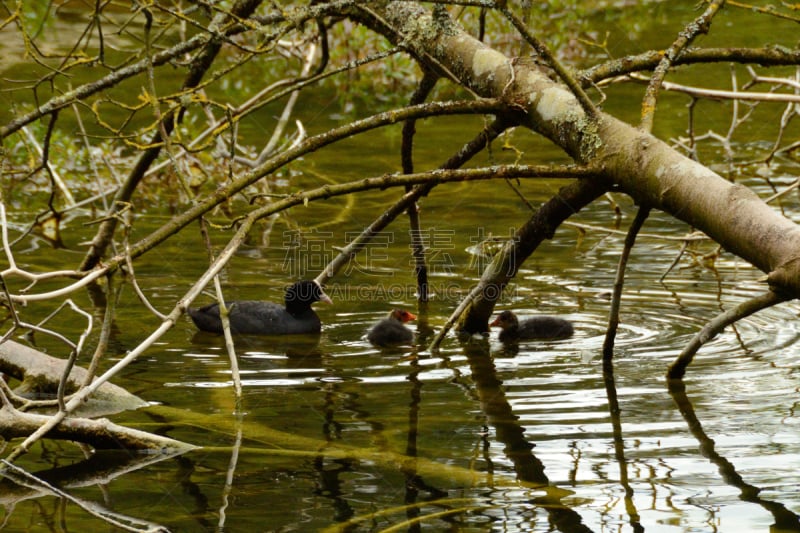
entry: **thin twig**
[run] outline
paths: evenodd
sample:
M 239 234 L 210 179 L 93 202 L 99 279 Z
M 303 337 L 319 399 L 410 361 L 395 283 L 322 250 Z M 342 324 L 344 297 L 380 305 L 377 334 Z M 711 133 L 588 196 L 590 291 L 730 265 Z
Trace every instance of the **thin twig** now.
M 781 102 L 800 103 L 800 95 L 781 93 L 772 93 L 737 91 L 731 91 L 712 89 L 694 87 L 671 82 L 662 82 L 662 89 L 686 94 L 694 97 L 718 100 L 732 100 L 764 102 Z M 648 78 L 637 74 L 631 74 L 625 78 L 638 82 L 649 82 Z
M 724 0 L 712 0 L 705 12 L 693 21 L 685 26 L 677 38 L 667 50 L 652 75 L 645 94 L 642 105 L 642 120 L 639 128 L 648 133 L 652 130 L 658 96 L 665 76 L 674 63 L 699 34 L 708 32 L 714 15 L 724 6 Z
M 284 132 L 300 94 L 300 87 L 291 92 L 288 100 L 277 122 L 272 135 L 266 145 L 256 158 L 254 166 L 264 163 L 274 152 Z M 311 44 L 308 48 L 303 66 L 300 75 L 301 80 L 307 78 L 311 70 L 317 50 L 316 45 Z
M 225 341 L 226 351 L 228 355 L 231 368 L 231 375 L 234 387 L 235 403 L 234 413 L 241 413 L 242 405 L 242 387 L 237 355 L 231 329 L 229 313 L 230 308 L 226 306 L 219 277 L 217 274 L 213 280 L 219 311 L 222 328 Z
M 251 29 L 253 25 L 232 23 L 223 26 L 222 22 L 230 17 L 231 12 L 225 11 L 220 14 L 201 32 L 167 49 L 156 52 L 152 59 L 143 59 L 132 64 L 116 69 L 99 80 L 84 84 L 68 92 L 54 97 L 38 106 L 34 110 L 19 117 L 4 126 L 0 127 L 0 139 L 7 137 L 24 126 L 71 105 L 76 101 L 84 100 L 147 70 L 149 62 L 156 66 L 162 66 L 206 46 L 213 41 L 228 38 L 227 42 L 235 45 L 234 41 L 229 38 Z M 353 0 L 339 0 L 316 6 L 309 6 L 303 10 L 293 10 L 291 21 L 282 12 L 266 18 L 256 17 L 262 25 L 282 23 L 294 28 L 305 20 L 315 18 L 341 9 L 351 4 Z
M 51 178 L 63 196 L 68 207 L 75 205 L 75 199 L 68 187 L 58 172 L 54 167 L 48 158 L 44 160 L 44 164 Z M 36 153 L 41 157 L 45 158 L 45 151 L 32 133 L 29 127 L 25 126 L 22 129 L 27 139 L 33 146 Z
M 101 359 L 105 356 L 111 336 L 114 323 L 116 308 L 118 302 L 119 290 L 120 286 L 116 282 L 116 278 L 114 273 L 108 273 L 106 277 L 106 284 L 105 307 L 104 314 L 96 346 L 89 365 L 86 368 L 86 375 L 82 386 L 86 386 L 92 381 L 99 366 Z
M 234 386 L 235 404 L 235 413 L 241 414 L 243 393 L 237 355 L 230 325 L 229 311 L 224 298 L 219 275 L 214 275 L 213 281 L 225 343 L 226 351 L 228 355 L 231 368 L 231 374 Z M 214 259 L 213 248 L 205 219 L 201 217 L 200 222 L 200 231 L 207 250 L 209 262 L 213 265 Z
M 84 311 L 75 305 L 73 301 L 68 299 L 44 320 L 38 325 L 40 326 L 61 310 L 64 306 L 69 305 L 73 311 L 82 315 L 87 319 L 87 325 L 68 357 L 66 365 L 57 389 L 57 397 L 60 411 L 65 408 L 64 397 L 68 380 L 77 357 L 81 354 L 84 343 L 93 326 L 93 318 L 91 314 Z

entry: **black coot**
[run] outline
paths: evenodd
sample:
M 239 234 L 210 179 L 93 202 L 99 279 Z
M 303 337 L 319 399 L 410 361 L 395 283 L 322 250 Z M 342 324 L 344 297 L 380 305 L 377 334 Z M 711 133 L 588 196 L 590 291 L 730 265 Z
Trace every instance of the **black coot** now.
M 387 317 L 381 320 L 372 327 L 367 334 L 367 339 L 374 345 L 382 347 L 410 344 L 413 340 L 413 332 L 404 324 L 410 321 L 416 319 L 415 315 L 407 311 L 400 309 L 394 309 Z
M 320 319 L 311 307 L 314 302 L 320 301 L 333 303 L 316 281 L 304 280 L 295 283 L 286 290 L 284 306 L 271 302 L 247 300 L 227 302 L 232 333 L 277 335 L 319 333 L 321 328 Z M 195 324 L 200 330 L 216 333 L 223 333 L 218 304 L 214 303 L 198 309 L 189 309 L 188 313 Z
M 505 310 L 489 325 L 502 328 L 498 338 L 503 342 L 519 340 L 542 339 L 563 339 L 573 336 L 574 328 L 570 322 L 561 318 L 549 316 L 536 316 L 520 321 L 512 311 Z

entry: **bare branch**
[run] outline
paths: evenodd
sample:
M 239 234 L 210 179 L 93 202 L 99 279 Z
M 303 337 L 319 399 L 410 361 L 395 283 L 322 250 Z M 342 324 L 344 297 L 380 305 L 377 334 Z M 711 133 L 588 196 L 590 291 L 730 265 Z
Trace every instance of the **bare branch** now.
M 593 118 L 597 116 L 598 111 L 594 104 L 584 91 L 580 84 L 552 53 L 547 46 L 533 35 L 528 29 L 526 24 L 509 10 L 504 8 L 500 11 L 511 21 L 514 26 L 545 62 L 555 70 L 559 77 L 571 90 L 588 116 Z
M 653 123 L 658 95 L 665 76 L 676 60 L 698 35 L 707 33 L 710 27 L 712 18 L 724 6 L 724 0 L 712 0 L 705 12 L 685 27 L 667 51 L 654 71 L 647 88 L 642 105 L 642 120 L 640 126 L 644 131 L 652 131 Z
M 650 213 L 650 209 L 642 205 L 638 210 L 635 219 L 631 224 L 627 233 L 623 250 L 620 257 L 615 279 L 609 313 L 609 322 L 603 346 L 603 360 L 610 361 L 613 357 L 613 353 L 614 343 L 619 323 L 619 315 L 622 292 L 624 284 L 624 275 L 626 268 L 628 259 L 635 243 L 636 238 Z
M 770 93 L 739 91 L 728 91 L 712 89 L 698 88 L 670 82 L 662 82 L 662 88 L 666 90 L 683 93 L 698 98 L 705 98 L 719 100 L 732 100 L 766 102 L 783 102 L 800 103 L 800 95 L 780 93 Z M 642 82 L 648 82 L 647 79 L 639 75 L 632 75 L 628 78 L 633 81 Z
M 729 325 L 737 321 L 761 310 L 789 300 L 792 296 L 769 290 L 761 295 L 748 300 L 719 315 L 707 323 L 691 340 L 679 355 L 670 367 L 667 375 L 669 379 L 678 380 L 682 379 L 688 366 L 692 361 L 694 356 L 701 347 L 720 333 Z

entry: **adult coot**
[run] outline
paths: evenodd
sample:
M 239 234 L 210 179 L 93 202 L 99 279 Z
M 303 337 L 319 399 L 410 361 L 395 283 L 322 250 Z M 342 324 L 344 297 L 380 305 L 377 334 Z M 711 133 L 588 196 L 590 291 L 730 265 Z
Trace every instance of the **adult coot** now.
M 507 310 L 500 313 L 490 326 L 496 326 L 501 328 L 499 339 L 504 342 L 519 340 L 540 339 L 564 339 L 572 336 L 574 332 L 572 324 L 565 319 L 549 316 L 537 316 L 520 321 L 512 311 Z
M 320 301 L 332 303 L 330 298 L 324 293 L 317 281 L 303 280 L 295 283 L 286 290 L 284 306 L 271 302 L 247 300 L 227 302 L 232 333 L 277 335 L 319 333 L 321 328 L 320 319 L 310 306 L 315 302 Z M 200 330 L 217 333 L 222 333 L 219 305 L 215 303 L 196 309 L 189 309 L 188 313 L 195 324 Z
M 404 324 L 410 321 L 416 319 L 416 315 L 401 309 L 394 309 L 388 316 L 377 323 L 368 331 L 367 338 L 373 345 L 384 347 L 397 345 L 408 344 L 413 341 L 413 332 Z

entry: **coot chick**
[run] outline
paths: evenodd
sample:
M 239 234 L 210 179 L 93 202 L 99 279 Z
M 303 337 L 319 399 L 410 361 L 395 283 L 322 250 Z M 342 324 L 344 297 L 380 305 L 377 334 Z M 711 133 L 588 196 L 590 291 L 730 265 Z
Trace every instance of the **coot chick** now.
M 231 332 L 242 334 L 256 334 L 277 335 L 319 333 L 321 328 L 320 319 L 311 307 L 314 302 L 320 301 L 332 303 L 330 298 L 324 293 L 317 281 L 303 280 L 295 283 L 286 290 L 284 306 L 271 302 L 247 300 L 227 302 Z M 218 302 L 197 309 L 189 309 L 188 313 L 195 324 L 200 330 L 216 333 L 223 333 Z
M 501 328 L 499 339 L 504 342 L 520 340 L 539 339 L 564 339 L 572 336 L 574 332 L 572 324 L 565 319 L 549 316 L 537 316 L 520 321 L 512 311 L 507 310 L 500 313 L 489 327 L 497 326 Z
M 416 319 L 416 315 L 401 309 L 394 309 L 387 317 L 381 320 L 370 329 L 367 334 L 367 338 L 373 345 L 384 347 L 406 344 L 410 344 L 413 340 L 413 332 L 404 324 L 410 321 Z

